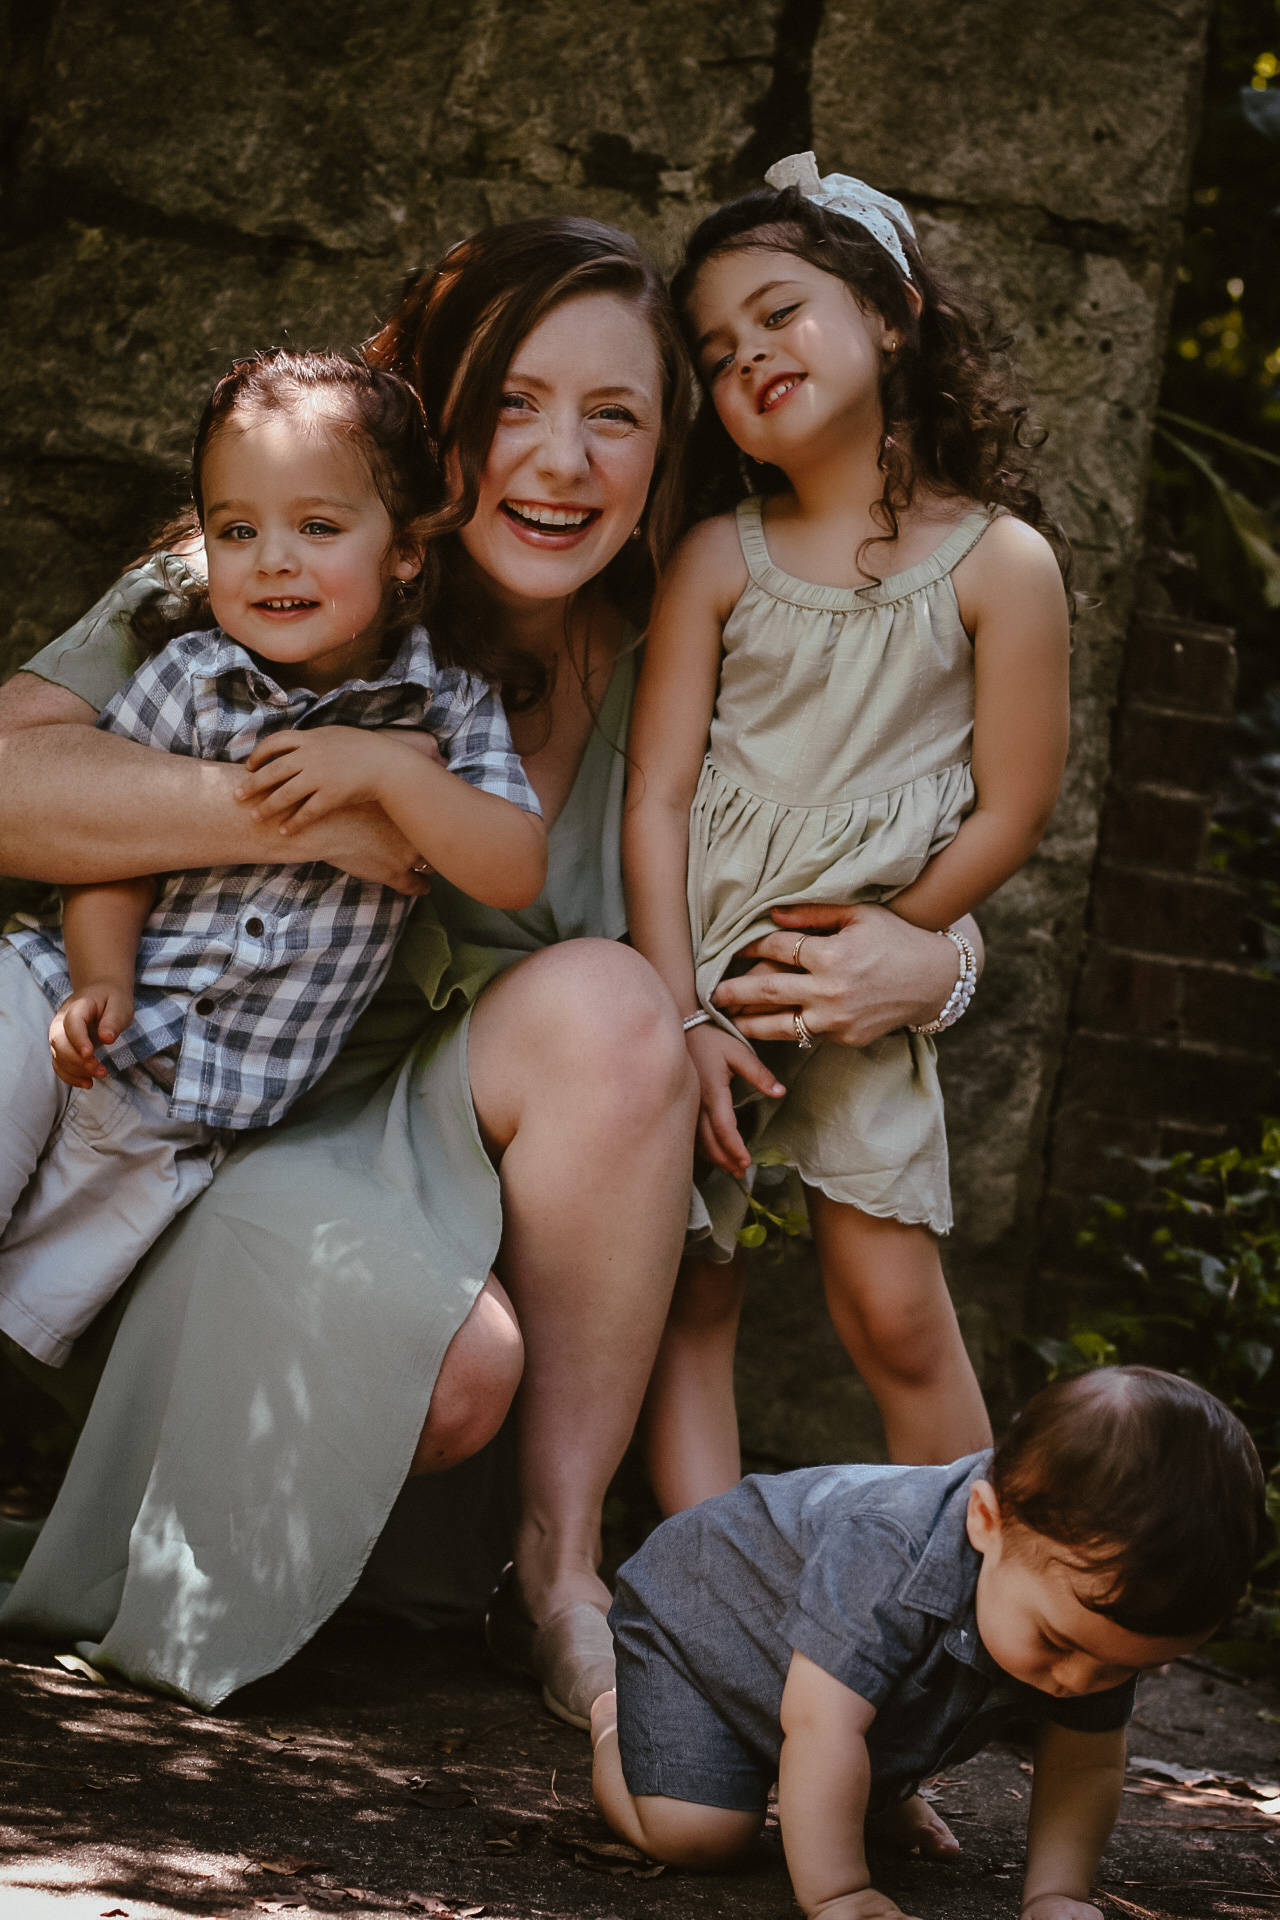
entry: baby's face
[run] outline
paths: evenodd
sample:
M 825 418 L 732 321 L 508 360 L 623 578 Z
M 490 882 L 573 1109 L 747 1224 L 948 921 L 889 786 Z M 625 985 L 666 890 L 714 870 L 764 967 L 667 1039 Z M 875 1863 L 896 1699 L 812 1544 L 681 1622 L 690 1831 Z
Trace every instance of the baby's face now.
M 976 1593 L 977 1630 L 996 1664 L 1014 1678 L 1056 1697 L 1083 1695 L 1118 1686 L 1138 1672 L 1159 1667 L 1197 1648 L 1205 1635 L 1158 1637 L 1134 1634 L 1093 1610 L 1088 1603 L 1107 1591 L 1108 1577 L 1069 1563 L 1055 1544 L 1025 1529 L 1004 1526 L 992 1487 L 981 1481 L 971 1491 L 968 1524 L 970 1542 L 983 1557 Z
M 396 551 L 390 516 L 375 487 L 366 462 L 344 436 L 279 412 L 242 425 L 233 419 L 211 442 L 202 467 L 211 606 L 219 625 L 241 645 L 284 669 L 275 676 L 284 684 L 305 684 L 318 693 L 368 670 L 376 655 L 390 583 L 417 571 L 417 559 Z

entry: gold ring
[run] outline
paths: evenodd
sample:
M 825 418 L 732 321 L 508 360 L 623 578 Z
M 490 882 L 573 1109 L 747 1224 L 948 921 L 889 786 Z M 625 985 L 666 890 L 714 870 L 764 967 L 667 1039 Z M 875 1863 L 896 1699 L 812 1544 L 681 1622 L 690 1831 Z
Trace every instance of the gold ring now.
M 806 1026 L 801 1013 L 797 1011 L 793 1014 L 796 1042 L 800 1050 L 805 1051 L 812 1050 L 813 1044 L 813 1039 Z
M 801 949 L 805 941 L 809 936 L 803 933 L 797 940 L 794 947 L 791 963 L 793 967 L 799 967 L 799 957 Z

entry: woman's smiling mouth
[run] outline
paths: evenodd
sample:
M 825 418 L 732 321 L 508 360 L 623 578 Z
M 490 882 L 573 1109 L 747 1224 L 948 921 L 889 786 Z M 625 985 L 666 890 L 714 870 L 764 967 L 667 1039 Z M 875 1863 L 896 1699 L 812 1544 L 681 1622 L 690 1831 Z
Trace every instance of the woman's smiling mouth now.
M 567 542 L 582 534 L 602 516 L 599 508 L 557 503 L 504 499 L 501 504 L 501 511 L 511 525 L 541 543 L 549 539 Z
M 797 389 L 805 378 L 803 374 L 792 372 L 776 376 L 764 386 L 757 399 L 757 412 L 762 414 L 775 408 L 792 392 Z

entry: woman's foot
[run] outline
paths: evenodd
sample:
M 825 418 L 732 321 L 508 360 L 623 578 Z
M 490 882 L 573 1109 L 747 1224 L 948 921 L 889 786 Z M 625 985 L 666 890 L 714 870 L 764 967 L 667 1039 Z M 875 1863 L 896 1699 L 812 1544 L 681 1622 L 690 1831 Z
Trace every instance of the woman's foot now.
M 572 1601 L 536 1624 L 520 1601 L 514 1564 L 508 1564 L 492 1597 L 486 1620 L 486 1641 L 496 1660 L 509 1670 L 532 1678 L 540 1684 L 544 1703 L 558 1718 L 581 1730 L 588 1730 L 594 1700 L 613 1688 L 615 1671 L 612 1636 L 603 1610 L 587 1600 Z
M 910 1853 L 918 1852 L 922 1858 L 938 1861 L 951 1861 L 959 1855 L 960 1844 L 942 1818 L 917 1794 L 895 1806 L 871 1817 L 866 1824 L 869 1837 L 894 1851 Z

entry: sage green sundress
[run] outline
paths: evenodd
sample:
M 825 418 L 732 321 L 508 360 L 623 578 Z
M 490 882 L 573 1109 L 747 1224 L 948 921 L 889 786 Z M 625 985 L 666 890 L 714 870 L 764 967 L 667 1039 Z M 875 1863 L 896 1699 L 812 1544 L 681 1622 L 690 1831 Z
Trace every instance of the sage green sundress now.
M 970 512 L 923 563 L 875 584 L 851 589 L 802 582 L 775 565 L 768 549 L 760 497 L 739 503 L 736 524 L 750 579 L 724 627 L 721 675 L 706 758 L 691 811 L 688 898 L 699 1002 L 730 1031 L 732 1023 L 711 1006 L 711 996 L 747 943 L 774 929 L 771 908 L 806 903 L 884 903 L 915 880 L 927 862 L 953 839 L 975 798 L 970 763 L 974 708 L 973 649 L 960 617 L 952 573 L 991 523 L 986 509 Z M 860 1049 L 819 1040 L 810 1053 L 780 1042 L 760 1049 L 788 1091 L 776 1102 L 748 1090 L 738 1112 L 755 1165 L 788 1167 L 836 1201 L 943 1233 L 952 1225 L 944 1112 L 932 1040 L 903 1029 Z M 699 1179 L 694 1218 L 710 1257 L 729 1258 L 746 1199 L 729 1177 L 712 1171 Z
M 412 914 L 389 977 L 326 1076 L 281 1124 L 232 1153 L 203 1197 L 176 1221 L 136 1274 L 59 1499 L 0 1614 L 0 1634 L 78 1644 L 102 1665 L 206 1707 L 288 1659 L 353 1591 L 365 1603 L 428 1624 L 477 1617 L 507 1554 L 515 1492 L 510 1433 L 451 1474 L 405 1482 L 442 1358 L 494 1264 L 502 1229 L 499 1182 L 477 1132 L 466 1063 L 470 1007 L 487 982 L 519 959 L 565 938 L 622 936 L 626 924 L 618 851 L 634 658 L 619 661 L 567 804 L 550 831 L 548 882 L 535 904 L 516 914 L 483 907 L 437 879 Z M 84 620 L 28 663 L 30 670 L 101 707 L 135 666 L 127 619 L 137 603 L 182 583 L 173 557 L 130 574 Z

